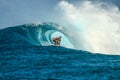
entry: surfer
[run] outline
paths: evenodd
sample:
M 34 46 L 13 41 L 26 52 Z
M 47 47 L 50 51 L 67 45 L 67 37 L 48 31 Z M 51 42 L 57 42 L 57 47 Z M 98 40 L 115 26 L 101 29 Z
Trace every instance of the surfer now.
M 61 38 L 61 36 L 58 37 L 54 38 L 53 39 L 54 45 L 56 45 L 60 46 Z

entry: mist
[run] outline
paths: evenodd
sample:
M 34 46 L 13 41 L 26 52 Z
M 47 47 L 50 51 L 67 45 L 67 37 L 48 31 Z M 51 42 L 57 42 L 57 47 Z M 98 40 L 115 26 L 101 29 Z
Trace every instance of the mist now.
M 68 2 L 69 1 L 62 1 L 58 3 L 57 7 L 58 11 L 57 15 L 62 16 L 59 18 L 57 18 L 57 21 L 54 21 L 64 26 L 67 30 L 66 32 L 69 34 L 70 38 L 76 49 L 80 49 L 89 51 L 97 53 L 113 54 L 117 54 L 120 53 L 120 17 L 120 12 L 118 7 L 114 5 L 110 4 L 108 5 L 105 3 L 101 2 L 97 2 L 93 3 L 92 1 L 86 1 L 78 2 L 76 5 Z

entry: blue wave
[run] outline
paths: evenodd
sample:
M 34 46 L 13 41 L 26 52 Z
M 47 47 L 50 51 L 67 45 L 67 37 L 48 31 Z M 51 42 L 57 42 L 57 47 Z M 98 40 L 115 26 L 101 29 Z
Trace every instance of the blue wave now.
M 60 32 L 65 35 L 65 33 L 61 30 L 59 25 L 52 23 L 47 23 L 37 24 L 31 23 L 33 24 L 27 24 L 11 27 L 7 28 L 0 31 L 0 42 L 1 40 L 0 44 L 4 43 L 4 45 L 6 41 L 12 43 L 16 43 L 18 44 L 29 45 L 27 44 L 32 45 L 30 44 L 40 46 L 45 46 L 52 45 L 53 43 L 52 38 L 52 34 L 56 32 L 56 31 Z M 25 43 L 22 43 L 23 42 Z

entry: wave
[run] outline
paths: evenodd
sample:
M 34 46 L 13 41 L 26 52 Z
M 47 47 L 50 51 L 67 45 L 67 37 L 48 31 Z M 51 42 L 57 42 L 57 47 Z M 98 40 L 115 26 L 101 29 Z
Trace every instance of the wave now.
M 43 23 L 39 24 L 31 23 L 32 24 L 27 24 L 11 27 L 7 28 L 0 31 L 1 32 L 1 36 L 3 37 L 0 38 L 2 42 L 1 42 L 2 44 L 6 42 L 7 41 L 11 41 L 6 44 L 12 43 L 16 43 L 16 41 L 18 45 L 18 43 L 23 44 L 22 42 L 24 42 L 24 44 L 27 43 L 31 45 L 32 43 L 32 45 L 41 46 L 46 46 L 53 45 L 53 43 L 52 38 L 55 37 L 59 37 L 54 35 L 56 34 L 54 33 L 58 33 L 58 35 L 62 35 L 63 37 L 63 41 L 66 37 L 69 42 L 69 44 L 71 44 L 72 45 L 71 41 L 70 40 L 67 36 L 65 32 L 64 33 L 65 29 L 66 28 L 62 28 L 64 27 L 58 25 L 54 23 Z M 63 46 L 68 45 L 69 48 L 70 45 L 69 46 L 68 43 L 64 43 L 64 44 L 61 45 Z M 4 36 L 4 41 L 3 39 Z M 26 46 L 25 44 L 24 46 Z
M 76 32 L 71 30 L 57 24 L 53 23 L 43 23 L 39 24 L 31 23 L 32 24 L 17 25 L 19 26 L 10 27 L 3 29 L 0 30 L 0 50 L 7 50 L 12 48 L 17 49 L 26 47 L 31 46 L 48 46 L 53 45 L 53 43 L 52 38 L 55 37 L 62 36 L 61 45 L 61 46 L 69 48 L 81 50 L 89 51 L 91 50 L 79 48 L 80 46 L 84 46 L 82 45 L 86 43 L 82 43 L 80 44 L 81 41 L 77 40 L 78 36 L 72 35 Z M 103 53 L 106 54 L 110 54 L 108 53 Z M 95 53 L 99 53 L 101 52 L 97 52 Z M 73 32 L 73 34 L 71 33 Z M 82 41 L 82 38 L 81 39 Z

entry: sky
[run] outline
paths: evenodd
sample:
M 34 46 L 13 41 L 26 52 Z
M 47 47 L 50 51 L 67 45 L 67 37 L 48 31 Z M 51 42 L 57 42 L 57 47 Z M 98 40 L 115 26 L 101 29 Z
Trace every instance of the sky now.
M 60 18 L 59 13 L 58 15 L 59 16 L 54 18 L 54 14 L 55 15 L 57 15 L 57 13 L 56 7 L 60 1 L 64 1 L 62 0 L 0 0 L 0 28 L 1 28 L 17 25 L 26 23 L 37 22 L 52 22 L 51 18 L 54 19 L 52 18 L 56 19 L 55 18 Z M 110 2 L 114 3 L 115 4 L 120 6 L 119 3 L 120 5 L 120 1 L 118 0 L 104 0 L 102 1 Z M 65 0 L 71 3 L 77 3 L 79 1 L 86 1 L 84 0 Z M 96 1 L 100 1 L 102 0 L 91 0 L 95 2 Z
M 119 44 L 120 38 L 120 0 L 0 0 L 0 28 L 3 28 L 18 25 L 24 24 L 31 23 L 51 22 L 56 23 L 67 29 L 63 32 L 65 32 L 74 45 L 76 49 L 80 49 L 98 53 L 107 53 L 116 54 L 120 53 L 120 42 Z
M 7 27 L 15 25 L 27 23 L 36 22 L 43 21 L 41 22 L 48 21 L 47 19 L 49 19 L 49 15 L 52 14 L 53 11 L 56 5 L 59 0 L 51 0 L 53 1 L 49 0 L 0 0 L 0 28 Z

